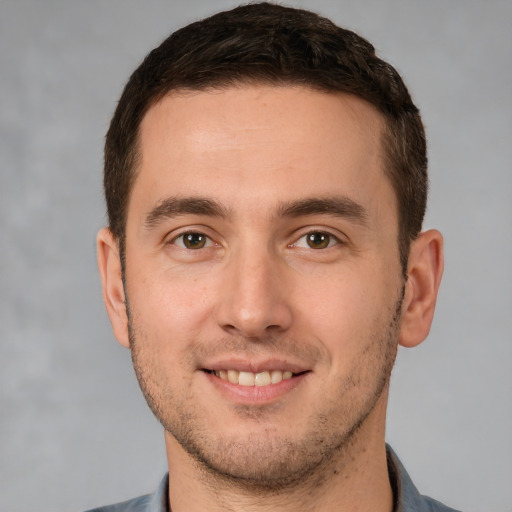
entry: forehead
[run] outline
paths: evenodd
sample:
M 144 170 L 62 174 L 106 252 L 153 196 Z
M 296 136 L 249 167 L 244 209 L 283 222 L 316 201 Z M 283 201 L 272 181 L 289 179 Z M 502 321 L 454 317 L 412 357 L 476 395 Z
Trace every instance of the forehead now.
M 248 136 L 252 131 L 255 137 L 267 135 L 272 139 L 281 143 L 287 139 L 291 144 L 301 141 L 324 139 L 327 144 L 334 139 L 338 142 L 343 139 L 345 146 L 351 145 L 356 149 L 362 144 L 369 143 L 377 148 L 384 125 L 382 115 L 368 102 L 351 94 L 319 92 L 306 87 L 292 86 L 255 86 L 242 85 L 221 89 L 209 89 L 205 91 L 193 91 L 179 90 L 165 96 L 149 109 L 141 122 L 140 133 L 143 150 L 149 150 L 153 142 L 160 143 L 162 139 L 171 136 L 183 143 L 203 142 L 202 147 L 193 149 L 206 151 L 239 142 L 251 143 Z
M 221 90 L 175 92 L 163 98 L 148 111 L 140 126 L 140 162 L 132 199 L 142 195 L 155 201 L 171 195 L 214 195 L 221 200 L 225 200 L 235 207 L 253 202 L 261 207 L 273 201 L 296 199 L 300 196 L 324 196 L 336 193 L 352 195 L 359 201 L 371 202 L 371 195 L 380 194 L 379 186 L 389 188 L 383 169 L 381 136 L 384 124 L 381 114 L 371 105 L 362 99 L 344 93 L 324 93 L 301 87 L 240 86 Z

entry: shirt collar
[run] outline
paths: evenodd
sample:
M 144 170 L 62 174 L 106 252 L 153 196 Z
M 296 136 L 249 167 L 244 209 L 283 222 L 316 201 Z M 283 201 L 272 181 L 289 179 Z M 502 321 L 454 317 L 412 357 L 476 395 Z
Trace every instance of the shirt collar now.
M 168 497 L 169 481 L 169 476 L 167 473 L 162 480 L 156 492 L 154 493 L 145 510 L 148 512 L 170 512 L 169 501 Z
M 391 485 L 394 497 L 394 512 L 405 512 L 411 510 L 422 510 L 422 497 L 412 481 L 404 467 L 390 446 L 386 445 L 388 472 Z

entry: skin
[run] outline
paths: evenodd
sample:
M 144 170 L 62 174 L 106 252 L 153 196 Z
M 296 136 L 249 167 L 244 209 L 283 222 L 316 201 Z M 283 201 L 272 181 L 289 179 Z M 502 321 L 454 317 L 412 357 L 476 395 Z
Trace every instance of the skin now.
M 137 376 L 150 407 L 164 426 L 170 474 L 170 502 L 174 512 L 209 510 L 392 510 L 392 495 L 386 467 L 384 435 L 388 384 L 398 345 L 415 346 L 428 335 L 442 271 L 442 237 L 436 230 L 423 233 L 411 246 L 407 282 L 402 277 L 398 249 L 398 220 L 395 194 L 383 170 L 381 140 L 383 118 L 371 105 L 350 95 L 321 93 L 298 87 L 239 86 L 220 91 L 171 94 L 149 109 L 140 127 L 141 162 L 130 199 L 126 229 L 126 284 L 123 288 L 118 246 L 107 228 L 98 234 L 98 256 L 106 306 L 118 341 L 131 349 Z M 210 371 L 223 369 L 251 371 L 292 370 L 295 377 L 268 387 L 245 387 L 224 381 Z M 186 235 L 196 244 L 186 245 Z

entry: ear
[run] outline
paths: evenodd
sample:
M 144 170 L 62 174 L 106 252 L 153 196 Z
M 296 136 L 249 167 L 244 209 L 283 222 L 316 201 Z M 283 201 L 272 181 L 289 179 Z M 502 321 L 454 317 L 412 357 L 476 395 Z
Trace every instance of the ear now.
M 432 323 L 436 301 L 444 266 L 443 249 L 443 236 L 436 230 L 430 230 L 420 234 L 418 238 L 412 242 L 408 262 L 408 275 L 403 306 L 399 342 L 403 347 L 413 347 L 420 344 L 428 335 Z
M 118 245 L 111 231 L 107 228 L 103 228 L 97 235 L 97 255 L 99 271 L 101 276 L 103 297 L 104 301 L 114 334 L 120 344 L 129 349 L 129 343 L 128 320 L 124 289 L 122 279 L 121 264 Z

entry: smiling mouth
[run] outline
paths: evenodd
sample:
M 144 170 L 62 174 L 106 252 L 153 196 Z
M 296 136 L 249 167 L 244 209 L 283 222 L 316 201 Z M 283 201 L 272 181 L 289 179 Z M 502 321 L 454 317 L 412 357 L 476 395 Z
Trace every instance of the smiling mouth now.
M 279 371 L 281 370 L 263 371 L 258 373 L 254 373 L 246 371 L 228 370 L 205 370 L 206 372 L 214 375 L 222 380 L 229 382 L 232 384 L 249 387 L 254 386 L 262 387 L 274 384 L 278 384 L 284 380 L 288 380 L 295 376 L 305 372 L 295 374 L 290 371 Z

